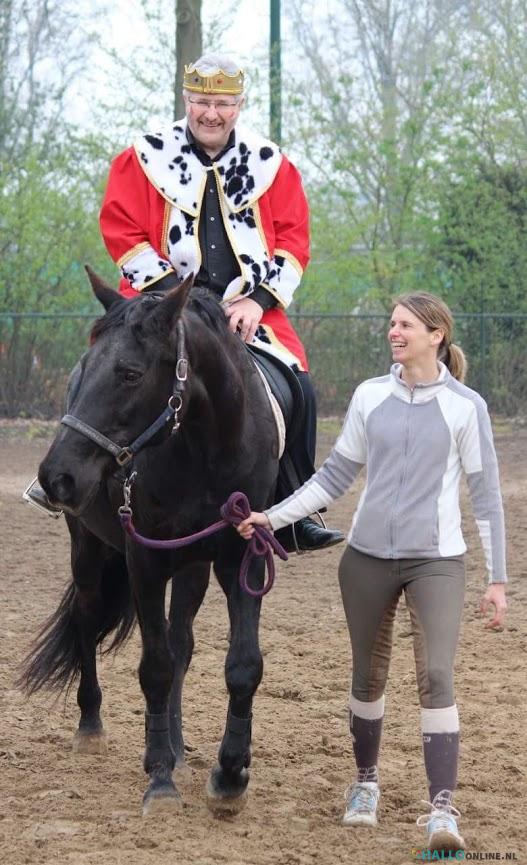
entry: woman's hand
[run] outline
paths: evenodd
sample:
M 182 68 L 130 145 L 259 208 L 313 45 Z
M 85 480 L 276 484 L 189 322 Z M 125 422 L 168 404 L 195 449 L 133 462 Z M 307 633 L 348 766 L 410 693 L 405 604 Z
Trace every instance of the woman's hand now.
M 497 629 L 502 627 L 507 607 L 507 603 L 505 595 L 505 583 L 494 583 L 490 584 L 480 604 L 480 611 L 484 616 L 488 611 L 490 606 L 494 606 L 494 614 L 490 620 L 485 624 L 485 628 L 490 629 Z
M 261 526 L 271 531 L 272 531 L 272 526 L 267 517 L 264 513 L 256 512 L 251 512 L 250 516 L 244 520 L 236 527 L 239 534 L 247 540 L 251 538 L 254 533 L 254 526 Z
M 225 313 L 228 320 L 231 331 L 235 333 L 238 331 L 244 341 L 248 343 L 252 342 L 261 319 L 263 315 L 263 307 L 249 297 L 242 297 L 227 304 L 225 308 Z

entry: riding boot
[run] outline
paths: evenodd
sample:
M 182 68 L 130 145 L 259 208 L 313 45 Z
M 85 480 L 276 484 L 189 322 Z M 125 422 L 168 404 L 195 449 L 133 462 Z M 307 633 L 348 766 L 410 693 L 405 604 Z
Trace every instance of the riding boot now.
M 277 503 L 290 495 L 312 476 L 315 470 L 314 464 L 316 447 L 316 398 L 309 374 L 305 372 L 297 372 L 297 376 L 302 388 L 304 399 L 304 422 L 301 430 L 294 441 L 289 444 L 280 462 L 276 496 Z M 339 530 L 331 530 L 321 526 L 308 516 L 293 524 L 277 531 L 275 536 L 287 552 L 304 552 L 321 549 L 334 545 L 344 540 L 344 536 Z

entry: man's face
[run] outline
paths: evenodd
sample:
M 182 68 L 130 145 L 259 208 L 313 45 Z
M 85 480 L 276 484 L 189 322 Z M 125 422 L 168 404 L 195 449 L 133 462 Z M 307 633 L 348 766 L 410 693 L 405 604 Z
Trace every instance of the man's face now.
M 188 125 L 196 140 L 209 155 L 216 155 L 226 146 L 231 132 L 237 121 L 243 101 L 243 97 L 223 94 L 207 94 L 194 93 L 184 96 Z

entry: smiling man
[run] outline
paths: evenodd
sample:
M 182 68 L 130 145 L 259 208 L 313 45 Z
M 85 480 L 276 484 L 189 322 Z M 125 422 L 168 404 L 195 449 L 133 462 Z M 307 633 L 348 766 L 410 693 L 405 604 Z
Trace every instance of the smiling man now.
M 309 260 L 309 214 L 300 174 L 276 144 L 238 123 L 244 99 L 244 72 L 231 57 L 208 54 L 185 68 L 183 92 L 187 117 L 156 133 L 144 135 L 113 161 L 101 213 L 101 229 L 108 251 L 121 269 L 120 291 L 129 298 L 147 289 L 163 290 L 179 284 L 187 274 L 194 273 L 196 284 L 208 288 L 222 302 L 231 330 L 248 343 L 254 342 L 289 363 L 297 373 L 303 391 L 306 410 L 304 428 L 289 452 L 298 482 L 310 476 L 315 456 L 316 406 L 304 348 L 285 313 Z M 295 525 L 296 542 L 301 550 L 320 549 L 343 540 L 343 534 L 322 528 L 309 518 Z M 278 495 L 283 496 L 293 491 L 291 475 L 281 471 Z

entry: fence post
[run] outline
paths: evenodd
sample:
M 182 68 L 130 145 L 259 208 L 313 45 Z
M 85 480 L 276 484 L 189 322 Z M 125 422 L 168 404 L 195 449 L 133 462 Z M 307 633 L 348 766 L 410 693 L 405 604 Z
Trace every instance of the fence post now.
M 480 315 L 480 366 L 479 387 L 479 391 L 485 400 L 488 400 L 488 396 L 486 391 L 487 385 L 487 372 L 486 368 L 487 346 L 487 338 L 486 317 L 483 311 Z

